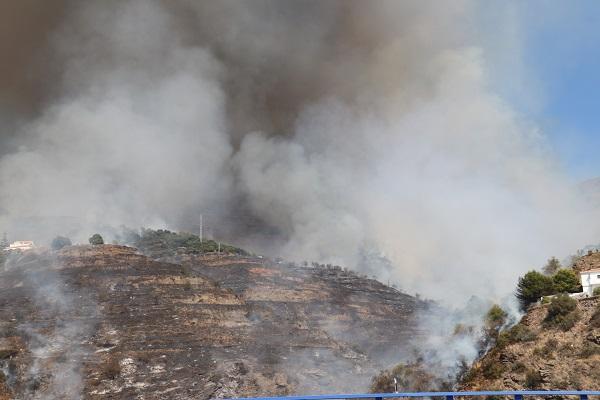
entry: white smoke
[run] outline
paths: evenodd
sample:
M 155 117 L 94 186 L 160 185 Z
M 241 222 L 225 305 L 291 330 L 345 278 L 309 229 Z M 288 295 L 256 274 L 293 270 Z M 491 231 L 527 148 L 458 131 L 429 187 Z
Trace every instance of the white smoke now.
M 254 2 L 171 2 L 133 1 L 77 4 L 53 37 L 53 46 L 63 71 L 54 97 L 39 116 L 21 125 L 13 141 L 19 149 L 0 158 L 0 202 L 4 223 L 24 217 L 75 217 L 83 223 L 79 241 L 103 226 L 166 226 L 176 229 L 194 229 L 199 213 L 208 210 L 230 240 L 292 259 L 330 261 L 356 267 L 363 250 L 376 248 L 393 262 L 395 269 L 380 272 L 380 279 L 390 279 L 406 290 L 457 303 L 472 295 L 499 298 L 512 290 L 518 275 L 553 255 L 563 255 L 595 239 L 597 231 L 586 208 L 569 186 L 542 134 L 495 92 L 488 62 L 494 58 L 488 41 L 478 40 L 477 7 L 468 1 L 442 5 L 436 2 Z M 244 220 L 249 216 L 256 223 L 251 230 Z

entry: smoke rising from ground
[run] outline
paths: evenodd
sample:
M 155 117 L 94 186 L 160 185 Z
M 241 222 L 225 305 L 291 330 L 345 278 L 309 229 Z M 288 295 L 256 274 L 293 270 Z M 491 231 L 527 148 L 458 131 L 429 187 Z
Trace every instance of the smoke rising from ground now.
M 500 296 L 512 291 L 517 275 L 555 254 L 560 256 L 594 240 L 597 233 L 585 206 L 568 185 L 541 133 L 495 93 L 487 64 L 492 50 L 478 41 L 477 6 L 467 0 L 440 5 L 436 2 L 282 1 L 214 2 L 134 1 L 69 4 L 51 12 L 52 22 L 44 33 L 46 44 L 32 56 L 15 58 L 15 65 L 30 65 L 34 55 L 47 54 L 40 72 L 13 76 L 10 82 L 27 82 L 31 90 L 12 101 L 20 106 L 1 113 L 0 220 L 10 228 L 26 217 L 74 217 L 80 229 L 79 241 L 95 230 L 124 225 L 196 230 L 199 213 L 206 213 L 217 236 L 284 257 L 358 265 L 361 252 L 377 250 L 390 259 L 395 267 L 378 273 L 380 278 L 399 282 L 403 289 L 451 301 L 463 300 L 470 295 Z

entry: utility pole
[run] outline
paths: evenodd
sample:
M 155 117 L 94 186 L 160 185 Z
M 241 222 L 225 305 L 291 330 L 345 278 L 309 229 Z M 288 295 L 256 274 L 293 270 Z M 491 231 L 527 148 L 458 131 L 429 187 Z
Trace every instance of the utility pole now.
M 200 214 L 200 219 L 199 234 L 200 244 L 202 250 L 203 236 L 203 216 L 204 215 Z
M 202 244 L 202 233 L 204 232 L 204 228 L 202 218 L 202 214 L 200 214 L 200 244 Z

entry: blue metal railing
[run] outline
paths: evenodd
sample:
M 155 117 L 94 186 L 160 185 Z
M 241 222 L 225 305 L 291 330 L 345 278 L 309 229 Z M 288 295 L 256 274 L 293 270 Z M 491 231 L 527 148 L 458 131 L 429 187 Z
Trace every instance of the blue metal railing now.
M 466 391 L 462 392 L 416 392 L 394 393 L 360 394 L 343 394 L 321 395 L 294 396 L 280 397 L 266 397 L 244 398 L 228 399 L 231 400 L 340 400 L 363 399 L 369 399 L 380 400 L 392 398 L 437 398 L 442 397 L 447 400 L 451 400 L 456 397 L 473 396 L 510 396 L 517 400 L 522 400 L 527 396 L 540 396 L 544 397 L 565 396 L 576 396 L 583 400 L 588 400 L 590 396 L 600 396 L 600 391 Z

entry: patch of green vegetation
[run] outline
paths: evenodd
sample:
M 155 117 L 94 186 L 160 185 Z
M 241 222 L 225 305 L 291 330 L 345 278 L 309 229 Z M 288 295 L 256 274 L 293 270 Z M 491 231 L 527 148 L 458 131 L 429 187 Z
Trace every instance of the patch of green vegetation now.
M 493 360 L 489 360 L 482 365 L 481 371 L 483 376 L 488 379 L 499 379 L 506 370 L 504 364 L 499 361 Z
M 370 389 L 371 393 L 390 393 L 395 391 L 394 377 L 397 379 L 399 391 L 419 391 L 446 390 L 450 390 L 450 383 L 443 380 L 430 373 L 420 360 L 412 362 L 397 364 L 394 368 L 382 371 L 372 379 Z
M 221 253 L 229 254 L 248 255 L 245 250 L 226 244 L 220 244 L 213 240 L 200 240 L 199 236 L 190 233 L 182 232 L 177 233 L 166 230 L 141 229 L 141 235 L 134 232 L 129 232 L 127 238 L 132 244 L 143 252 L 151 255 L 155 257 L 170 256 L 174 255 L 179 249 L 183 249 L 185 252 L 194 254 L 207 253 L 215 253 L 220 250 Z
M 577 301 L 565 294 L 561 294 L 554 297 L 548 307 L 548 313 L 544 320 L 544 324 L 549 327 L 559 328 L 565 331 L 569 331 L 582 316 L 577 307 Z
M 559 269 L 552 277 L 554 288 L 554 293 L 576 293 L 582 291 L 582 287 L 580 283 L 580 279 L 578 274 L 574 270 L 570 269 Z
M 96 233 L 89 238 L 89 243 L 92 245 L 102 245 L 104 244 L 104 240 L 102 236 L 100 234 Z
M 597 287 L 593 289 L 593 296 L 600 296 L 600 287 Z
M 498 304 L 494 304 L 487 312 L 484 318 L 484 343 L 485 347 L 491 343 L 497 342 L 501 328 L 505 325 L 507 321 L 508 315 Z
M 530 328 L 522 324 L 517 324 L 507 330 L 503 331 L 499 334 L 497 342 L 498 346 L 503 347 L 509 344 L 521 342 L 528 342 L 533 341 L 538 337 L 535 333 L 530 330 Z
M 546 296 L 562 293 L 574 293 L 581 292 L 582 288 L 580 284 L 580 280 L 578 275 L 574 270 L 567 268 L 563 268 L 556 271 L 552 276 L 548 276 L 533 270 L 520 277 L 517 286 L 516 296 L 519 302 L 521 308 L 524 312 L 529 305 L 536 302 L 541 298 L 543 303 L 547 302 Z
M 526 310 L 529 305 L 538 301 L 543 296 L 554 294 L 554 286 L 552 278 L 534 270 L 533 270 L 528 272 L 522 277 L 519 278 L 516 295 L 522 310 Z

